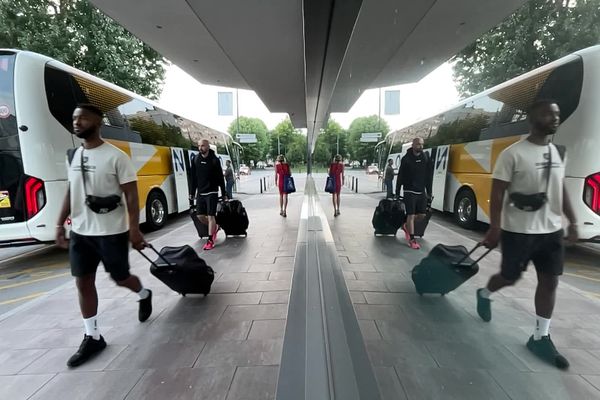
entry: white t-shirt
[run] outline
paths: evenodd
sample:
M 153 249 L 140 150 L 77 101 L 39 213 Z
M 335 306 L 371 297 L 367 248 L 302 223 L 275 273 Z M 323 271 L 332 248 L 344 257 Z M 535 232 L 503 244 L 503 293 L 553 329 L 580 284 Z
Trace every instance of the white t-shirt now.
M 563 181 L 565 173 L 564 163 L 557 148 L 553 145 L 537 145 L 525 139 L 514 144 L 505 149 L 499 156 L 496 162 L 492 178 L 510 183 L 503 201 L 501 228 L 506 231 L 517 233 L 534 234 L 555 233 L 563 227 L 562 215 L 563 211 Z M 546 188 L 549 154 L 548 148 L 552 150 L 552 168 L 547 193 L 548 201 L 538 211 L 523 211 L 511 204 L 509 193 L 531 194 L 545 192 Z
M 138 180 L 137 179 L 136 171 L 129 157 L 122 151 L 111 144 L 104 142 L 101 146 L 91 149 L 78 148 L 68 169 L 68 178 L 70 185 L 70 197 L 72 229 L 77 234 L 89 236 L 104 236 L 122 233 L 128 231 L 128 218 L 126 202 L 120 185 Z M 89 195 L 101 196 L 120 195 L 122 199 L 121 204 L 114 210 L 105 214 L 98 214 L 92 211 L 85 203 L 85 195 L 81 170 L 81 154 L 83 150 L 83 162 L 86 173 L 86 190 Z

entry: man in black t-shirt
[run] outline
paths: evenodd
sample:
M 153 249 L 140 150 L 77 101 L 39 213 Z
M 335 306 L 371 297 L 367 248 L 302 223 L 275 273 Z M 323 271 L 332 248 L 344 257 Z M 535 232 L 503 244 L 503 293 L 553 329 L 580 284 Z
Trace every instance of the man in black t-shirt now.
M 400 197 L 400 190 L 404 186 L 404 199 L 407 216 L 407 221 L 402 228 L 405 234 L 409 246 L 413 249 L 420 249 L 420 245 L 416 240 L 414 234 L 414 220 L 424 218 L 427 211 L 428 191 L 431 187 L 430 159 L 428 154 L 423 151 L 424 143 L 423 138 L 415 138 L 412 144 L 412 148 L 408 150 L 406 155 L 402 158 L 397 180 L 396 189 L 396 195 Z
M 219 227 L 216 223 L 216 213 L 219 189 L 224 199 L 227 199 L 227 195 L 221 164 L 215 153 L 210 147 L 208 140 L 201 140 L 199 143 L 200 154 L 196 156 L 193 162 L 192 173 L 192 181 L 190 199 L 194 199 L 197 191 L 196 201 L 198 217 L 203 224 L 208 224 L 209 232 L 209 238 L 206 244 L 204 245 L 203 250 L 209 250 L 213 249 Z

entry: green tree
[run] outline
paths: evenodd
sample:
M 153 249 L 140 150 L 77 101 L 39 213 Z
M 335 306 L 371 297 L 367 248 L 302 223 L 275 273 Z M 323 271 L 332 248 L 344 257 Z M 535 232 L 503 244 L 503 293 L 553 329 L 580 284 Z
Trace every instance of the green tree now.
M 237 117 L 230 125 L 227 131 L 235 138 L 236 133 L 255 134 L 257 139 L 257 143 L 241 143 L 243 150 L 241 157 L 246 164 L 249 164 L 252 159 L 255 162 L 265 159 L 269 147 L 268 132 L 266 125 L 261 119 L 242 116 L 239 117 L 239 125 Z
M 376 115 L 372 115 L 372 116 L 356 118 L 351 124 L 348 130 L 348 136 L 349 146 L 352 158 L 361 162 L 362 166 L 363 160 L 367 160 L 367 164 L 373 162 L 375 154 L 374 152 L 376 143 L 366 143 L 360 142 L 361 135 L 364 133 L 381 132 L 382 134 L 380 140 L 383 140 L 389 131 L 389 127 L 386 121 L 380 118 Z
M 273 157 L 277 156 L 279 153 L 284 154 L 289 163 L 295 164 L 306 162 L 306 155 L 307 149 L 306 136 L 300 131 L 295 129 L 289 118 L 287 118 L 279 123 L 270 134 L 270 145 L 269 154 Z
M 459 92 L 466 97 L 477 93 L 580 49 L 597 44 L 600 40 L 600 0 L 530 0 L 502 23 L 485 34 L 463 50 L 455 57 L 454 76 Z
M 293 165 L 303 164 L 306 162 L 307 146 L 307 140 L 306 136 L 301 133 L 295 133 L 292 138 L 292 140 L 287 149 L 285 154 L 287 161 Z
M 0 0 L 0 47 L 22 49 L 40 53 L 92 74 L 144 96 L 158 98 L 164 77 L 164 58 L 85 0 Z
M 338 153 L 337 149 L 338 145 L 338 136 L 339 138 L 339 154 L 346 158 L 349 152 L 347 146 L 347 132 L 334 120 L 330 119 L 325 129 L 318 136 L 313 157 L 314 162 L 323 165 L 329 165 L 334 157 Z
M 286 118 L 276 126 L 272 132 L 270 132 L 270 142 L 269 153 L 272 157 L 276 157 L 280 153 L 285 154 L 286 151 L 293 142 L 295 135 L 300 134 L 300 132 L 295 129 L 290 119 Z

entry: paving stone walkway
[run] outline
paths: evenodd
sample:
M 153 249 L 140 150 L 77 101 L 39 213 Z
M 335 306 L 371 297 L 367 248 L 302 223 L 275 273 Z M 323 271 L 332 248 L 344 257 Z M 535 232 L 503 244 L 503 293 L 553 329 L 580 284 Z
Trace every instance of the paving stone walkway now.
M 130 253 L 131 268 L 154 293 L 154 311 L 150 320 L 142 324 L 137 321 L 137 296 L 114 285 L 103 271 L 99 270 L 97 282 L 100 300 L 99 323 L 108 346 L 98 357 L 76 369 L 68 370 L 66 360 L 79 346 L 83 331 L 74 284 L 69 284 L 0 321 L 0 400 L 38 399 L 101 400 L 228 399 L 270 399 L 274 397 L 279 367 L 296 243 L 302 192 L 290 196 L 288 218 L 279 217 L 277 195 L 252 196 L 243 201 L 251 221 L 247 238 L 220 238 L 214 251 L 199 253 L 216 272 L 217 276 L 211 292 L 207 297 L 190 295 L 182 298 L 150 275 L 147 262 L 135 252 Z M 199 251 L 201 244 L 191 222 L 153 242 L 155 247 L 189 244 Z
M 278 216 L 277 195 L 251 196 L 244 200 L 251 222 L 248 239 L 220 239 L 214 251 L 200 253 L 218 274 L 209 297 L 176 295 L 149 274 L 147 263 L 136 253 L 130 253 L 132 269 L 155 294 L 154 314 L 144 325 L 137 322 L 137 296 L 115 286 L 101 270 L 98 275 L 101 330 L 109 345 L 99 357 L 77 369 L 67 370 L 65 362 L 81 342 L 82 329 L 74 285 L 69 284 L 8 316 L 0 316 L 0 399 L 229 399 L 274 399 L 281 356 L 302 199 L 302 192 L 291 195 L 287 220 Z M 516 287 L 504 290 L 493 297 L 493 322 L 484 324 L 476 314 L 474 292 L 497 269 L 501 254 L 494 252 L 481 263 L 480 273 L 460 288 L 444 297 L 415 295 L 409 271 L 435 243 L 474 245 L 473 241 L 432 222 L 420 252 L 409 249 L 400 237 L 374 237 L 370 221 L 377 199 L 343 190 L 341 216 L 334 218 L 329 194 L 320 194 L 321 203 L 326 213 L 362 333 L 384 399 L 526 399 L 600 399 L 600 301 L 590 299 L 571 286 L 561 283 L 551 330 L 553 339 L 572 364 L 564 373 L 535 359 L 524 346 L 532 330 L 534 273 L 530 270 Z M 201 247 L 191 222 L 153 242 L 155 246 L 191 244 L 197 249 Z M 325 174 L 315 176 L 317 189 L 324 186 Z M 295 178 L 298 190 L 305 186 L 302 177 Z
M 408 249 L 403 237 L 374 237 L 370 219 L 378 200 L 346 191 L 342 195 L 341 216 L 334 218 L 329 195 L 322 194 L 321 201 L 327 214 L 347 283 L 371 360 L 374 365 L 384 399 L 475 399 L 543 400 L 548 399 L 600 399 L 600 301 L 590 299 L 577 289 L 566 284 L 559 285 L 557 305 L 551 328 L 552 339 L 571 364 L 570 370 L 563 372 L 540 361 L 527 350 L 525 344 L 532 332 L 535 317 L 533 299 L 536 279 L 534 269 L 530 268 L 518 285 L 503 290 L 492 297 L 493 320 L 489 323 L 481 321 L 475 310 L 475 289 L 484 285 L 489 277 L 498 270 L 501 254 L 495 250 L 480 264 L 480 273 L 455 291 L 445 296 L 417 296 L 410 278 L 410 270 L 437 243 L 474 247 L 475 242 L 431 222 L 421 251 Z M 318 188 L 325 183 L 323 179 L 316 179 Z

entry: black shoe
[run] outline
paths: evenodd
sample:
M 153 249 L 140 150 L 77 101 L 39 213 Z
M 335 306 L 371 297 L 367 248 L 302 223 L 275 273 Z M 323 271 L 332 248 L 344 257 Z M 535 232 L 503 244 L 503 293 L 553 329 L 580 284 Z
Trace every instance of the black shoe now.
M 477 310 L 478 314 L 482 319 L 483 321 L 487 322 L 491 321 L 492 316 L 491 313 L 491 300 L 482 296 L 480 291 L 484 289 L 478 289 L 476 293 L 477 303 Z
M 106 347 L 106 343 L 101 335 L 98 340 L 94 340 L 92 336 L 84 335 L 84 338 L 79 348 L 76 353 L 71 356 L 67 362 L 67 367 L 76 367 L 86 362 L 96 354 L 102 351 Z
M 149 293 L 148 297 L 144 299 L 141 299 L 137 302 L 139 302 L 139 308 L 138 317 L 140 322 L 144 322 L 151 316 L 152 312 L 152 291 L 148 289 L 147 289 Z
M 534 340 L 533 334 L 527 343 L 527 348 L 533 353 L 540 358 L 549 363 L 554 365 L 560 369 L 567 369 L 570 365 L 568 361 L 564 356 L 559 353 L 551 340 L 550 335 L 544 336 L 539 340 Z

